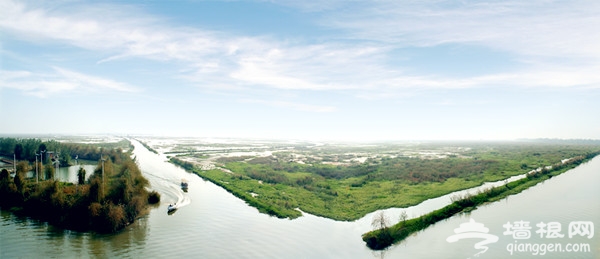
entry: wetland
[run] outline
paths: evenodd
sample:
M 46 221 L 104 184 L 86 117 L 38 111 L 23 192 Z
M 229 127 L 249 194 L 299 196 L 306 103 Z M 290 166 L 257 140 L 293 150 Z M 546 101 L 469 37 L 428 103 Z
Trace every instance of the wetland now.
M 373 229 L 372 221 L 379 212 L 384 212 L 394 224 L 405 211 L 409 220 L 441 208 L 451 203 L 451 196 L 477 192 L 478 187 L 451 192 L 409 207 L 388 207 L 369 212 L 355 220 L 335 220 L 303 211 L 299 217 L 281 218 L 259 210 L 244 199 L 240 199 L 219 185 L 197 175 L 216 170 L 228 175 L 240 174 L 235 166 L 227 167 L 227 163 L 240 164 L 247 163 L 251 167 L 265 165 L 249 163 L 252 159 L 278 157 L 293 153 L 298 162 L 282 161 L 282 165 L 290 164 L 351 167 L 389 157 L 393 159 L 473 159 L 475 147 L 484 150 L 476 159 L 489 159 L 504 153 L 506 157 L 515 152 L 514 157 L 530 153 L 530 159 L 512 162 L 512 168 L 518 168 L 515 176 L 572 156 L 583 150 L 594 150 L 594 145 L 561 143 L 554 149 L 546 143 L 523 144 L 519 147 L 505 146 L 503 152 L 486 144 L 478 144 L 468 149 L 464 144 L 452 146 L 447 144 L 426 147 L 422 144 L 404 143 L 392 148 L 364 144 L 361 150 L 345 145 L 333 146 L 322 143 L 280 143 L 271 144 L 225 140 L 148 138 L 138 137 L 141 141 L 154 148 L 158 154 L 152 153 L 136 140 L 132 140 L 134 155 L 142 173 L 150 182 L 150 189 L 161 193 L 161 202 L 138 220 L 116 234 L 101 234 L 63 229 L 33 218 L 17 215 L 3 209 L 0 224 L 2 235 L 0 257 L 37 257 L 41 256 L 95 258 L 133 256 L 137 257 L 167 254 L 181 257 L 201 254 L 207 258 L 249 258 L 314 257 L 325 258 L 434 257 L 445 258 L 468 257 L 473 245 L 449 244 L 445 240 L 465 217 L 473 217 L 487 226 L 497 235 L 502 235 L 502 224 L 509 220 L 540 219 L 547 221 L 592 220 L 600 217 L 598 204 L 599 193 L 593 185 L 598 182 L 599 162 L 597 158 L 517 194 L 482 206 L 466 214 L 458 214 L 435 224 L 382 251 L 374 251 L 367 247 L 361 238 L 363 234 Z M 582 255 L 581 259 L 598 257 L 598 238 L 590 239 L 593 252 Z M 196 174 L 168 162 L 173 157 L 189 163 Z M 505 257 L 510 255 L 505 249 L 490 250 L 486 258 Z M 167 204 L 175 202 L 182 205 L 172 216 L 166 213 Z M 179 186 L 181 179 L 188 179 L 189 191 L 184 193 Z M 249 197 L 264 198 L 269 192 L 254 191 Z M 262 186 L 279 185 L 255 179 Z M 499 249 L 507 245 L 508 240 L 500 239 Z M 505 178 L 500 172 L 497 184 L 502 185 Z M 345 189 L 352 189 L 351 182 L 347 180 Z M 495 175 L 484 170 L 483 177 Z M 336 191 L 336 185 L 331 185 L 329 191 Z M 569 195 L 561 195 L 565 189 L 569 189 Z M 378 149 L 378 155 L 367 151 Z M 221 158 L 231 158 L 236 161 L 226 161 Z M 408 182 L 407 186 L 422 184 Z M 335 180 L 322 177 L 325 182 Z M 474 176 L 472 181 L 480 183 Z M 506 170 L 505 175 L 513 174 Z

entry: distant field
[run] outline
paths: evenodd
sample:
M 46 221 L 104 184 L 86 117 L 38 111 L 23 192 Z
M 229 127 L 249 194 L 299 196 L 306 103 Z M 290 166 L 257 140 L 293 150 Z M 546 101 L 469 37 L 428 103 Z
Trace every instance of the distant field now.
M 339 220 L 354 220 L 376 210 L 394 207 L 406 207 L 455 191 L 480 185 L 484 182 L 501 180 L 574 157 L 583 156 L 600 151 L 600 146 L 597 142 L 532 141 L 528 142 L 484 143 L 413 143 L 358 145 L 331 145 L 308 143 L 221 143 L 217 145 L 207 143 L 163 144 L 162 151 L 169 150 L 174 162 L 221 186 L 263 212 L 280 217 L 294 218 L 302 215 L 297 209 L 316 215 Z

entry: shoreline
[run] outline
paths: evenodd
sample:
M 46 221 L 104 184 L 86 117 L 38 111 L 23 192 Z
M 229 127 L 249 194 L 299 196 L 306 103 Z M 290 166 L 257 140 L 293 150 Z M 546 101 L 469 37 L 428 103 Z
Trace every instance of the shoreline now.
M 31 171 L 31 166 L 27 160 L 19 160 L 17 166 L 17 171 L 13 178 L 7 170 L 3 169 L 0 175 L 0 206 L 2 210 L 10 211 L 16 215 L 23 216 L 38 220 L 60 228 L 80 232 L 115 233 L 120 231 L 146 214 L 152 203 L 149 198 L 153 196 L 158 203 L 159 197 L 156 193 L 147 189 L 149 183 L 131 156 L 131 152 L 124 152 L 119 148 L 107 149 L 93 149 L 98 153 L 90 153 L 101 158 L 97 162 L 101 167 L 90 165 L 94 169 L 89 172 L 82 168 L 77 174 L 78 179 L 76 183 L 56 179 L 53 165 L 45 165 L 42 170 L 45 176 L 40 181 L 36 177 L 26 178 L 26 174 Z M 78 144 L 69 144 L 78 148 Z M 49 168 L 51 172 L 47 173 Z
M 446 200 L 450 200 L 455 195 L 464 195 L 470 192 L 480 192 L 484 190 L 505 185 L 509 183 L 517 182 L 522 180 L 532 173 L 548 170 L 548 167 L 541 167 L 521 174 L 515 175 L 496 181 L 484 182 L 475 186 L 470 186 L 449 192 L 442 195 L 428 198 L 416 203 L 407 205 L 406 207 L 392 207 L 370 211 L 357 217 L 349 218 L 332 217 L 329 215 L 324 215 L 300 208 L 293 208 L 282 210 L 277 207 L 261 201 L 256 197 L 260 196 L 251 192 L 247 192 L 234 184 L 238 177 L 243 177 L 238 175 L 236 179 L 224 179 L 221 171 L 213 173 L 213 171 L 217 171 L 220 169 L 208 170 L 200 170 L 194 167 L 192 163 L 178 159 L 174 157 L 168 161 L 181 167 L 187 171 L 193 173 L 206 180 L 211 182 L 244 201 L 249 205 L 259 210 L 259 212 L 280 218 L 287 218 L 294 219 L 300 217 L 304 213 L 337 221 L 350 222 L 363 221 L 370 215 L 380 212 L 384 212 L 395 211 L 396 213 L 409 211 L 416 207 L 422 206 L 426 202 L 434 202 L 433 208 L 427 208 L 424 212 L 417 210 L 416 215 L 407 219 L 417 218 L 450 205 Z M 561 167 L 566 165 L 570 159 L 564 159 L 553 166 Z M 225 174 L 230 178 L 236 178 L 231 174 Z M 424 206 L 431 207 L 431 205 Z
M 527 189 L 553 177 L 569 171 L 589 161 L 599 154 L 596 153 L 585 157 L 575 158 L 565 163 L 558 163 L 554 165 L 552 169 L 545 168 L 541 170 L 536 170 L 528 172 L 526 177 L 497 187 L 490 188 L 473 195 L 466 195 L 453 199 L 452 203 L 444 207 L 418 217 L 401 221 L 391 226 L 385 226 L 379 229 L 367 232 L 362 235 L 362 239 L 371 250 L 382 250 L 405 239 L 412 234 L 422 230 L 440 221 L 451 217 L 459 213 L 475 210 L 479 206 L 498 201 L 512 195 L 518 194 Z

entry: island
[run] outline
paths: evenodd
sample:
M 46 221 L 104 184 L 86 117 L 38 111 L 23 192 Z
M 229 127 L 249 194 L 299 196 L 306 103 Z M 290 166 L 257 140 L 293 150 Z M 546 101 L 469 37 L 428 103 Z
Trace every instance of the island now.
M 80 231 L 94 231 L 100 233 L 112 233 L 120 231 L 146 213 L 149 204 L 160 202 L 160 196 L 157 192 L 148 190 L 149 182 L 143 176 L 131 154 L 133 147 L 126 139 L 117 142 L 81 143 L 36 139 L 0 138 L 0 153 L 3 157 L 3 167 L 0 173 L 0 206 L 15 213 L 44 221 L 59 227 Z M 71 165 L 73 160 L 85 160 L 97 163 L 95 169 L 88 178 L 83 167 L 78 170 L 78 183 L 62 182 L 56 179 L 55 168 Z
M 374 250 L 381 250 L 386 248 L 405 239 L 410 235 L 426 228 L 440 221 L 462 212 L 469 212 L 483 204 L 496 201 L 511 195 L 517 194 L 526 189 L 539 183 L 565 172 L 598 155 L 598 151 L 585 155 L 563 160 L 551 166 L 542 167 L 527 173 L 525 177 L 519 180 L 507 183 L 502 186 L 488 188 L 473 194 L 452 197 L 452 203 L 442 208 L 418 217 L 411 219 L 407 219 L 405 214 L 401 216 L 398 223 L 391 226 L 389 224 L 389 220 L 382 212 L 374 216 L 372 224 L 378 229 L 363 234 L 362 238 L 368 247 Z
M 494 201 L 518 192 L 577 166 L 600 154 L 600 145 L 599 141 L 573 140 L 546 140 L 542 139 L 501 142 L 457 142 L 365 143 L 354 144 L 241 142 L 225 144 L 205 143 L 183 143 L 160 147 L 163 151 L 171 156 L 171 162 L 179 165 L 220 186 L 262 212 L 281 218 L 298 218 L 304 212 L 323 217 L 344 221 L 353 221 L 375 211 L 391 208 L 404 208 L 457 191 L 479 186 L 486 182 L 504 181 L 514 176 L 523 175 L 523 179 L 467 196 L 453 198 L 451 205 L 413 219 L 400 219 L 393 225 L 382 215 L 377 214 L 373 220 L 374 231 L 366 233 L 362 237 L 368 247 L 377 250 L 398 242 L 410 234 L 462 211 L 474 210 L 480 204 Z

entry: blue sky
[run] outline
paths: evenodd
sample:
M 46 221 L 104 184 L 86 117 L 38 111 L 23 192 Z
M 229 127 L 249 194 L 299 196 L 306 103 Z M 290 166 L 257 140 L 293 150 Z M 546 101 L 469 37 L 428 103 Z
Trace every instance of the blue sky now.
M 0 134 L 144 134 L 168 136 L 233 137 L 369 141 L 376 140 L 499 140 L 523 138 L 600 138 L 600 15 L 600 1 L 336 1 L 194 1 L 22 1 L 0 0 Z

